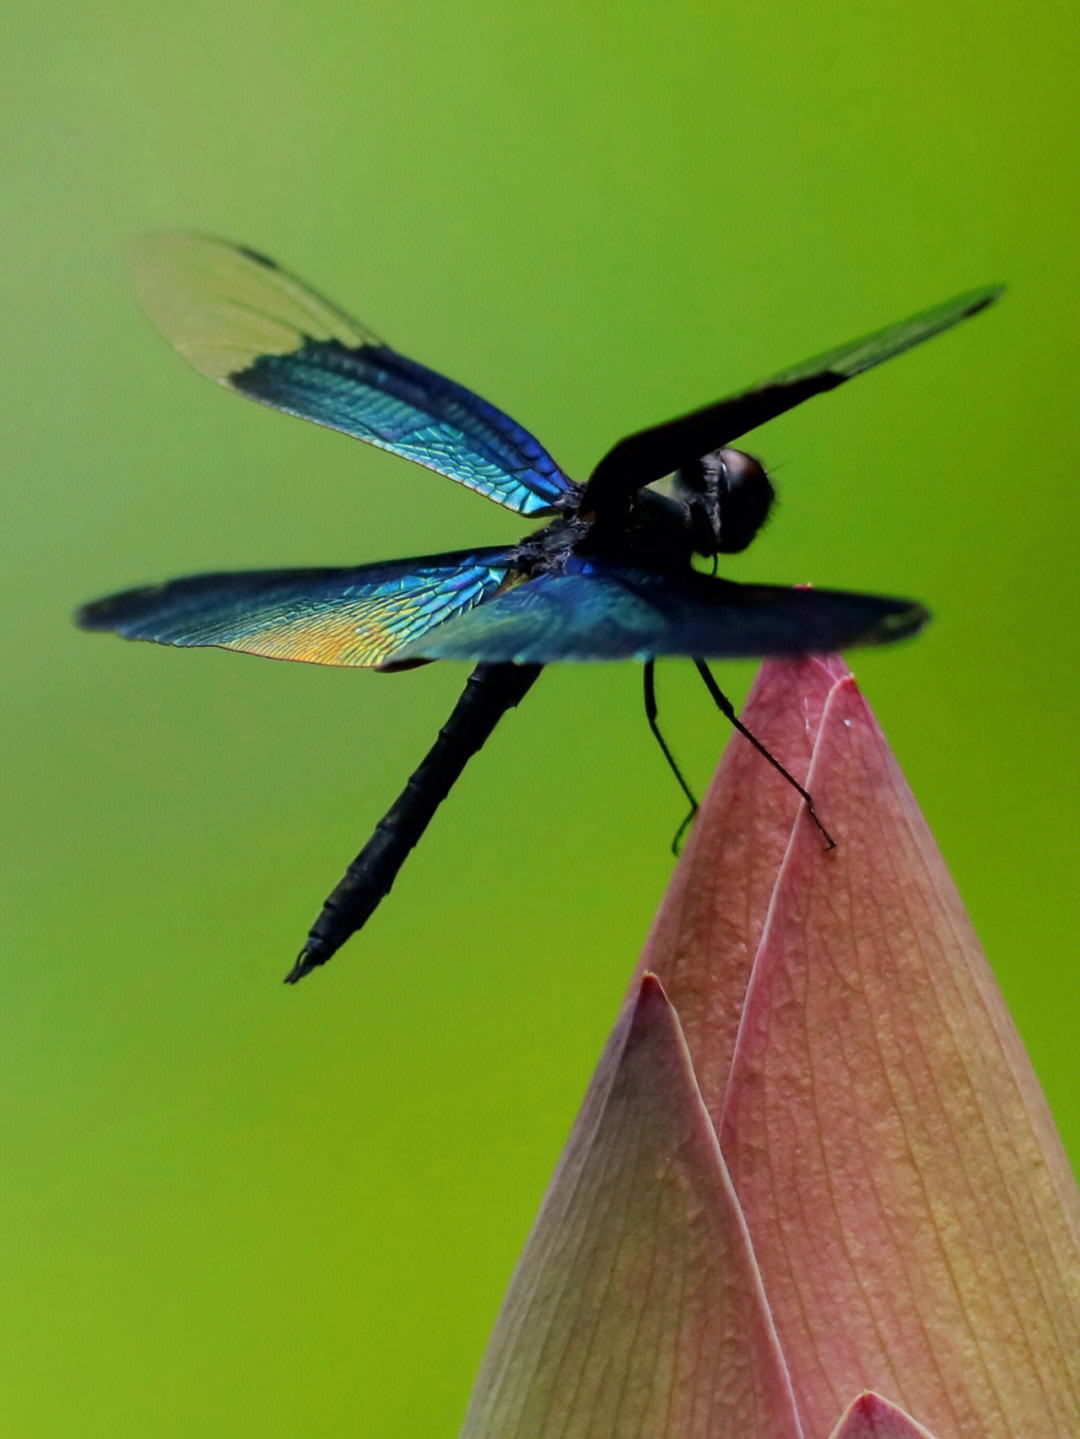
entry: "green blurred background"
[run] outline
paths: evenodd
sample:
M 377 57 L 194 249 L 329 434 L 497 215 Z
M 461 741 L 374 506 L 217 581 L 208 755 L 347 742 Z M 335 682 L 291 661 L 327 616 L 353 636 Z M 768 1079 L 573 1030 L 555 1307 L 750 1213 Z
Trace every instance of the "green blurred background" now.
M 71 628 L 73 605 L 112 588 L 201 569 L 362 561 L 515 538 L 516 518 L 411 465 L 217 392 L 167 352 L 131 304 L 121 255 L 129 237 L 157 227 L 205 228 L 274 254 L 404 350 L 504 405 L 580 477 L 616 437 L 971 286 L 1005 279 L 1011 295 L 991 314 L 778 421 L 751 446 L 773 466 L 783 500 L 773 524 L 730 575 L 909 593 L 933 605 L 936 624 L 912 645 L 855 658 L 858 675 L 937 834 L 1031 1052 L 1075 1164 L 1080 1157 L 1077 665 L 1080 408 L 1075 6 L 925 0 L 622 4 L 225 3 L 17 3 L 3 17 L 5 382 L 5 955 L 3 1125 L 4 1433 L 24 1435 L 454 1435 L 500 1298 L 667 879 L 680 798 L 644 725 L 636 667 L 550 670 L 473 765 L 363 937 L 297 991 L 280 983 L 321 900 L 428 745 L 463 683 L 459 665 L 386 676 L 125 645 Z M 665 665 L 658 680 L 670 737 L 700 787 L 728 735 L 686 666 Z M 753 668 L 730 666 L 725 684 L 741 699 Z

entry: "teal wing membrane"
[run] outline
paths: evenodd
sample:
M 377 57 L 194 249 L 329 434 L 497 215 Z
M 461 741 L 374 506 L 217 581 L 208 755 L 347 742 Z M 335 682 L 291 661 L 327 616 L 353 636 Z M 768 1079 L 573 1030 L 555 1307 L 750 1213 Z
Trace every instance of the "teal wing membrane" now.
M 133 265 L 137 297 L 150 318 L 194 368 L 211 379 L 270 406 L 345 433 L 423 465 L 523 515 L 551 514 L 577 491 L 536 439 L 502 411 L 458 384 L 402 356 L 271 261 L 255 253 L 208 237 L 181 233 L 147 236 L 135 248 Z
M 86 605 L 75 618 L 82 627 L 175 646 L 216 646 L 270 657 L 337 666 L 387 667 L 397 662 L 397 652 L 433 627 L 460 616 L 496 591 L 510 563 L 510 550 L 490 549 L 352 568 L 279 570 L 199 575 L 120 593 Z
M 504 591 L 481 606 L 446 622 L 396 651 L 395 660 L 438 659 L 545 664 L 559 661 L 648 660 L 671 655 L 709 659 L 825 653 L 858 645 L 885 643 L 915 633 L 930 618 L 923 607 L 907 600 L 823 590 L 736 584 L 690 570 L 679 575 L 594 563 L 572 573 L 542 576 Z

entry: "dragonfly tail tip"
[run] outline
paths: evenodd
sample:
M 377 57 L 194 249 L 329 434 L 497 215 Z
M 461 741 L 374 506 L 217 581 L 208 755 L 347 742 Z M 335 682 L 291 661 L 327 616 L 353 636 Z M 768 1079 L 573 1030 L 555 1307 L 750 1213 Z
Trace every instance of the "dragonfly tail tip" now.
M 294 965 L 285 978 L 284 982 L 291 985 L 296 983 L 325 961 L 326 956 L 320 950 L 309 944 L 303 948 Z

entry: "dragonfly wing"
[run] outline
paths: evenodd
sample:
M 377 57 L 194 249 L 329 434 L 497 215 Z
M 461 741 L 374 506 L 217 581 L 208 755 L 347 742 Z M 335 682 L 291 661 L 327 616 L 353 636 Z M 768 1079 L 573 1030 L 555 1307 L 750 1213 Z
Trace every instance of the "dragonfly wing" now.
M 726 445 L 814 395 L 830 390 L 859 374 L 915 346 L 988 307 L 1004 292 L 1001 285 L 965 293 L 936 307 L 856 341 L 838 347 L 757 384 L 746 391 L 660 425 L 636 433 L 620 441 L 600 461 L 589 480 L 581 503 L 584 510 L 601 507 L 613 497 L 629 494 Z
M 114 631 L 124 637 L 180 646 L 217 646 L 271 657 L 331 665 L 381 667 L 392 662 L 398 649 L 429 629 L 464 613 L 496 590 L 512 560 L 510 550 L 490 549 L 352 568 L 281 570 L 200 575 L 124 592 L 87 604 L 75 617 L 84 629 Z
M 463 387 L 397 353 L 271 261 L 251 251 L 203 236 L 179 233 L 147 236 L 137 244 L 134 259 L 135 290 L 148 316 L 193 366 L 211 379 L 273 407 L 354 436 L 419 463 L 525 515 L 552 513 L 578 492 L 535 438 L 501 411 Z
M 474 661 L 533 663 L 619 659 L 650 660 L 665 656 L 720 658 L 780 656 L 823 653 L 858 645 L 882 643 L 912 635 L 928 620 L 927 611 L 908 600 L 822 590 L 736 584 L 693 571 L 675 575 L 590 563 L 574 573 L 543 576 L 505 591 L 481 606 L 429 631 L 396 652 L 395 659 L 466 659 Z

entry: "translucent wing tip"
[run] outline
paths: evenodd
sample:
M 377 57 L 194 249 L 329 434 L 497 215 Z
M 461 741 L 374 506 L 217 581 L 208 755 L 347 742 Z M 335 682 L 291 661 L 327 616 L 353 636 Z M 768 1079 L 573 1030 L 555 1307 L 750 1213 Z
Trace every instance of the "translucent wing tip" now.
M 231 353 L 224 337 L 224 312 L 221 277 L 227 271 L 233 252 L 227 244 L 202 236 L 181 232 L 163 232 L 138 237 L 129 247 L 129 265 L 135 298 L 149 320 L 197 370 L 216 382 L 225 382 L 229 374 L 247 363 L 247 346 L 242 353 Z
M 975 314 L 995 303 L 1004 295 L 1008 287 L 1004 282 L 985 286 L 957 297 L 952 303 L 961 313 L 965 318 Z
M 965 292 L 903 321 L 876 332 L 850 345 L 843 346 L 799 368 L 799 373 L 829 372 L 843 379 L 849 379 L 944 332 L 992 305 L 1005 293 L 1006 285 L 994 284 Z
M 916 315 L 895 328 L 901 329 L 907 326 L 925 326 L 927 337 L 976 314 L 993 304 L 1002 297 L 1008 287 L 1003 283 L 987 285 L 963 292 Z
M 194 367 L 213 381 L 228 384 L 231 376 L 248 368 L 258 356 L 290 353 L 307 339 L 337 339 L 350 347 L 369 342 L 373 337 L 302 283 L 260 253 L 210 236 L 187 232 L 163 232 L 141 236 L 130 245 L 129 260 L 135 297 L 148 318 Z

